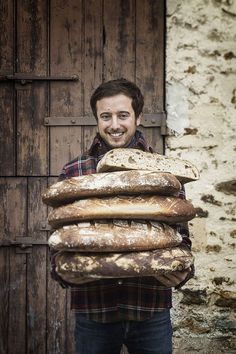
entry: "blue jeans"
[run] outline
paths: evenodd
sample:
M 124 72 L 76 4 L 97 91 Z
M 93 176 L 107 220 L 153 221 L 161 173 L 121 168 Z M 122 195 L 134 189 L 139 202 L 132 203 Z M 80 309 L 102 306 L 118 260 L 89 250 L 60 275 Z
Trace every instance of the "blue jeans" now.
M 76 315 L 76 326 L 75 330 L 76 350 L 76 354 L 119 354 L 124 343 L 128 349 L 129 354 L 172 354 L 172 329 L 170 317 L 170 311 L 167 309 L 161 312 L 158 312 L 150 319 L 141 322 L 131 321 L 123 321 L 112 323 L 100 323 L 86 319 L 82 316 Z

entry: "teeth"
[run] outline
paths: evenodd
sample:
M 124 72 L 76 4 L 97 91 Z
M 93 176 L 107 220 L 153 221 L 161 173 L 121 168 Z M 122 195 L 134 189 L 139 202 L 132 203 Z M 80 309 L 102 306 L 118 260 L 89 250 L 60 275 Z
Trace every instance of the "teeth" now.
M 110 133 L 111 136 L 118 137 L 122 135 L 124 133 Z

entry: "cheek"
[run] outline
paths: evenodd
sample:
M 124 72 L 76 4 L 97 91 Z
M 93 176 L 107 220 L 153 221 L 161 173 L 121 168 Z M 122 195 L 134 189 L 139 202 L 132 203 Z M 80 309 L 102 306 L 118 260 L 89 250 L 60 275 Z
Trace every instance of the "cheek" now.
M 106 128 L 107 124 L 104 122 L 99 122 L 98 125 L 98 130 L 101 131 L 102 131 Z
M 127 130 L 127 131 L 132 132 L 136 130 L 136 124 L 134 123 L 128 123 L 130 124 L 126 124 L 125 127 Z

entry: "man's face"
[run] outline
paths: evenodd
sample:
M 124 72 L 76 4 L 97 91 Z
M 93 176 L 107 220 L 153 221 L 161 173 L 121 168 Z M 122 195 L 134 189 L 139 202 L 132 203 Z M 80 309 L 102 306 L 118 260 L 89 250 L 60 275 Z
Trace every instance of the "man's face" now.
M 134 111 L 132 107 L 132 99 L 123 94 L 119 94 L 111 97 L 106 97 L 100 100 L 98 100 L 96 105 L 97 109 L 98 125 L 98 130 L 100 135 L 103 139 L 110 147 L 115 148 L 124 147 L 128 146 L 134 135 L 137 127 L 140 123 L 140 115 L 136 120 Z

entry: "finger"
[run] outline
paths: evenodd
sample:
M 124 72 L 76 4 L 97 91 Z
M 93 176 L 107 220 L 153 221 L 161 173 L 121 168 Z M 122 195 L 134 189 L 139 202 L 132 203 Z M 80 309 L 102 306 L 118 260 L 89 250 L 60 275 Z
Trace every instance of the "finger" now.
M 183 281 L 186 277 L 188 273 L 186 272 L 187 273 L 176 274 L 172 274 L 174 275 L 170 274 L 166 275 L 166 279 L 167 279 L 174 282 L 179 281 Z
M 165 275 L 166 278 L 173 280 L 177 278 L 178 279 L 181 281 L 183 281 L 189 273 L 190 271 L 190 269 L 187 269 L 183 271 L 178 271 L 171 273 Z
M 174 282 L 173 281 L 169 279 L 164 276 L 159 275 L 155 277 L 157 278 L 156 279 L 160 282 L 167 287 L 172 287 L 176 285 L 172 283 Z
M 173 287 L 179 285 L 187 276 L 191 270 L 191 268 L 187 268 L 186 270 L 182 271 L 176 271 L 174 272 L 156 276 L 156 279 L 161 282 L 161 283 L 167 287 Z

